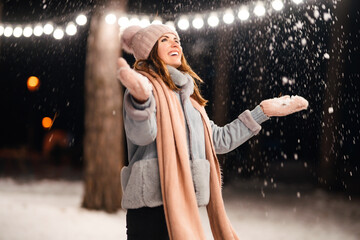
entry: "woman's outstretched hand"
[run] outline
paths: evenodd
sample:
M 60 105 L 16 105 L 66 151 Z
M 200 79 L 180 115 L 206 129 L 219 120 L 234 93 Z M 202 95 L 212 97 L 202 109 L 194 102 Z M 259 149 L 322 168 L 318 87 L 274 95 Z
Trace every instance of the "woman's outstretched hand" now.
M 306 109 L 308 106 L 308 101 L 304 98 L 300 96 L 289 96 L 287 95 L 282 97 L 264 100 L 260 103 L 260 105 L 265 115 L 269 117 L 276 116 L 284 116 Z
M 151 95 L 152 90 L 152 86 L 149 81 L 146 77 L 138 73 L 132 69 L 130 67 L 124 58 L 119 58 L 118 61 L 118 70 L 117 77 L 120 81 L 129 91 L 132 96 L 140 103 L 144 103 Z

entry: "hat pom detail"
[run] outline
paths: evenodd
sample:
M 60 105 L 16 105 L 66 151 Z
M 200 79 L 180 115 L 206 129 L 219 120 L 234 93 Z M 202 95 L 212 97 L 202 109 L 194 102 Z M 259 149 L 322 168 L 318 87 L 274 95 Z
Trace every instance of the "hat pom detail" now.
M 140 26 L 134 25 L 126 28 L 123 32 L 121 38 L 122 47 L 124 51 L 130 54 L 134 54 L 133 50 L 131 46 L 132 42 L 132 40 L 135 34 L 141 29 L 142 29 Z

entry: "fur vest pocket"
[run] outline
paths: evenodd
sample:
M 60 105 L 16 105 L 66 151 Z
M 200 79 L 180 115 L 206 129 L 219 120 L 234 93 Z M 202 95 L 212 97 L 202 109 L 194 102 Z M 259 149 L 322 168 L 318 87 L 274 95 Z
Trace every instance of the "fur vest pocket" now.
M 145 159 L 137 161 L 133 164 L 122 169 L 121 174 L 121 181 L 123 193 L 122 204 L 122 208 L 127 209 L 132 209 L 144 207 L 155 207 L 163 204 L 162 199 L 160 181 L 158 162 L 157 158 Z M 210 180 L 210 168 L 209 161 L 205 159 L 190 160 L 191 170 L 198 206 L 206 206 L 209 202 L 210 192 L 210 188 L 209 184 Z

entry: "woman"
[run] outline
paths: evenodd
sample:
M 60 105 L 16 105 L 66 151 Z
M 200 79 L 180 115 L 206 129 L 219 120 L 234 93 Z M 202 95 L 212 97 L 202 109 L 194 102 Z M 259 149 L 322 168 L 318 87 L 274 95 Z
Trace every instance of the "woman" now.
M 206 206 L 213 235 L 216 240 L 238 239 L 226 215 L 221 194 L 221 174 L 216 154 L 230 152 L 261 130 L 260 124 L 272 116 L 283 116 L 307 108 L 308 102 L 302 97 L 285 97 L 265 100 L 252 111 L 247 110 L 240 114 L 237 119 L 223 127 L 219 127 L 209 120 L 204 108 L 207 102 L 201 95 L 198 86 L 202 81 L 192 70 L 186 61 L 180 43 L 178 33 L 165 25 L 151 25 L 145 28 L 134 26 L 127 28 L 122 35 L 123 50 L 133 54 L 136 59 L 133 71 L 122 57 L 118 62 L 119 67 L 118 78 L 127 89 L 124 98 L 124 121 L 127 140 L 129 166 L 122 168 L 121 177 L 123 192 L 122 207 L 127 210 L 127 231 L 128 239 L 173 239 L 178 240 L 205 239 L 205 235 L 202 227 L 198 209 L 199 206 Z

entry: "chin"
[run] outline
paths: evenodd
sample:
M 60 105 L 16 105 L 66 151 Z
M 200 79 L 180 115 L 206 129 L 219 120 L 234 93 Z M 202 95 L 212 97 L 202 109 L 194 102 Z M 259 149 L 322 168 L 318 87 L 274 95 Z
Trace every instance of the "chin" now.
M 175 63 L 171 65 L 175 68 L 177 68 L 181 66 L 181 63 Z

